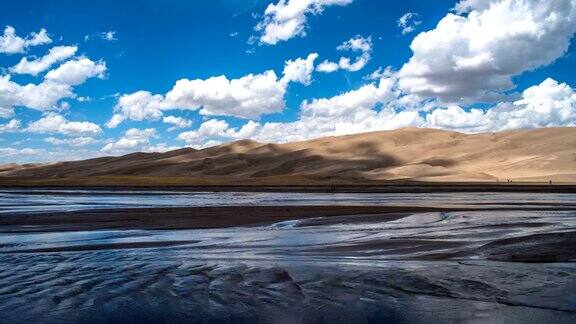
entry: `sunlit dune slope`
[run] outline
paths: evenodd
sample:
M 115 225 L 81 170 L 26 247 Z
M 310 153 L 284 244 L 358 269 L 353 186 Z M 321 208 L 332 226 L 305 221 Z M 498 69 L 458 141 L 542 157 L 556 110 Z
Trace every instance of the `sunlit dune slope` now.
M 441 130 L 410 128 L 325 138 L 282 144 L 269 144 L 248 140 L 242 140 L 201 150 L 188 148 L 162 153 L 135 153 L 117 157 L 106 157 L 79 161 L 54 163 L 42 165 L 4 166 L 0 168 L 0 176 L 9 177 L 46 179 L 47 178 L 82 178 L 104 176 L 181 177 L 211 180 L 247 180 L 290 177 L 306 179 L 392 180 L 404 179 L 419 181 L 484 181 L 495 182 L 496 180 L 576 182 L 576 128 L 567 127 L 474 134 L 466 134 Z

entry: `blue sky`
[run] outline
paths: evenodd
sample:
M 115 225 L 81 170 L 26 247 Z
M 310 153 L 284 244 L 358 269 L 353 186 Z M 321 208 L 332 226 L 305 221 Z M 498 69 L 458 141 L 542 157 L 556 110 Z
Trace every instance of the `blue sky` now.
M 10 1 L 0 13 L 0 25 L 5 26 L 0 46 L 0 163 L 50 161 L 123 154 L 136 151 L 160 151 L 187 146 L 200 148 L 243 138 L 277 142 L 413 126 L 476 132 L 538 127 L 573 126 L 576 121 L 576 79 L 573 37 L 576 27 L 576 1 L 498 0 L 425 1 L 314 0 L 286 1 L 271 0 L 223 1 L 108 1 L 88 2 L 66 1 Z

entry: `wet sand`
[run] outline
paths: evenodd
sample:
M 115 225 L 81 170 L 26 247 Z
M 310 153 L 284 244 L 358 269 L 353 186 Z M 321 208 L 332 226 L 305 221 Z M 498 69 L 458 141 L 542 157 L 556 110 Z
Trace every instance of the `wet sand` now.
M 318 227 L 334 225 L 353 225 L 375 223 L 383 224 L 414 215 L 441 215 L 451 213 L 493 212 L 500 214 L 523 212 L 526 208 L 517 206 L 496 207 L 468 206 L 447 208 L 418 206 L 235 206 L 227 207 L 134 208 L 126 209 L 112 209 L 6 215 L 0 215 L 0 233 L 12 234 L 114 230 L 172 230 L 213 229 L 235 227 L 281 227 L 285 224 L 302 227 Z M 420 253 L 407 259 L 428 260 L 450 260 L 481 256 L 485 259 L 500 261 L 533 262 L 567 262 L 576 261 L 576 231 L 562 232 L 542 233 L 509 238 L 503 237 L 480 246 L 473 246 L 471 239 L 454 240 L 417 234 L 409 238 L 379 239 L 365 240 L 342 245 L 322 245 L 310 248 L 307 253 L 319 253 L 336 257 L 369 256 L 374 250 L 377 256 L 384 250 L 393 255 L 399 251 L 403 254 L 409 253 Z M 176 240 L 172 241 L 151 241 L 98 244 L 83 244 L 80 248 L 72 246 L 49 247 L 17 250 L 16 253 L 83 251 L 114 249 L 159 248 L 197 243 L 193 240 Z M 537 229 L 547 224 L 520 221 L 511 224 L 507 223 L 477 225 L 479 232 L 490 228 L 494 231 L 506 231 L 512 228 Z M 530 213 L 547 212 L 572 212 L 576 209 L 574 205 L 551 206 L 547 203 L 531 209 Z
M 91 210 L 72 212 L 57 212 L 10 215 L 0 215 L 0 233 L 18 233 L 64 231 L 77 231 L 115 229 L 120 230 L 135 229 L 146 230 L 205 229 L 239 226 L 250 226 L 267 225 L 278 222 L 301 219 L 350 215 L 370 215 L 374 220 L 387 221 L 398 219 L 412 213 L 422 212 L 466 210 L 468 208 L 450 208 L 407 206 L 236 206 L 232 207 L 189 207 L 167 208 L 140 208 Z
M 361 221 L 392 221 L 416 213 L 490 210 L 507 211 L 524 210 L 525 207 L 512 206 L 492 207 L 474 206 L 450 207 L 426 206 L 340 206 L 328 205 L 326 206 L 247 206 L 201 207 L 150 208 L 104 209 L 87 210 L 68 212 L 47 212 L 21 213 L 17 215 L 0 215 L 0 233 L 22 233 L 64 231 L 115 230 L 164 230 L 221 228 L 239 226 L 261 226 L 284 221 L 317 218 L 324 218 L 329 221 L 329 217 L 340 217 L 340 220 L 351 222 L 361 216 Z M 527 206 L 535 206 L 532 210 L 564 211 L 576 209 L 576 204 L 526 203 Z
M 117 193 L 115 199 L 106 196 L 92 197 L 89 192 L 81 193 L 84 197 L 56 195 L 46 196 L 46 192 L 25 200 L 22 194 L 5 194 L 0 219 L 0 317 L 11 323 L 210 322 L 285 323 L 457 323 L 464 322 L 543 323 L 575 323 L 576 316 L 576 195 L 556 194 L 422 194 L 399 195 L 359 194 L 322 195 L 190 194 L 162 197 L 150 191 L 151 199 L 205 204 L 201 207 L 121 208 L 85 209 L 101 203 L 106 207 L 118 200 L 133 200 L 131 206 L 149 202 L 134 193 Z M 25 207 L 16 211 L 10 205 L 19 202 Z M 235 206 L 215 206 L 229 200 Z M 60 211 L 42 211 L 47 205 Z M 316 201 L 319 205 L 301 205 Z

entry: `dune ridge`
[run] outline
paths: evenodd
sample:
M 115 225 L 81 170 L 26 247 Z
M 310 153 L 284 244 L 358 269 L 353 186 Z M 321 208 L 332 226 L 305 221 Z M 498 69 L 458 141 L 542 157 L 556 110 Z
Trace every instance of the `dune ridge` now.
M 529 182 L 576 182 L 576 127 L 564 127 L 471 134 L 432 129 L 408 128 L 323 138 L 282 144 L 261 143 L 253 140 L 241 140 L 200 150 L 187 148 L 161 153 L 134 153 L 117 157 L 103 157 L 79 161 L 59 162 L 47 164 L 10 165 L 0 166 L 0 177 L 7 179 L 19 178 L 32 179 L 84 179 L 94 177 L 132 177 L 196 179 L 209 183 L 221 181 L 249 181 L 258 180 L 281 183 L 290 179 L 297 181 L 337 179 L 344 181 L 387 181 L 406 180 L 430 182 L 493 182 L 506 180 Z

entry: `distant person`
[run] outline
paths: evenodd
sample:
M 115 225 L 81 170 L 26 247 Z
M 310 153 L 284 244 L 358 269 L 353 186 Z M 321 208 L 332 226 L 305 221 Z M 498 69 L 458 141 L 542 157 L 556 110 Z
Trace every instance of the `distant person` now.
M 552 180 L 549 180 L 549 184 L 552 184 Z

